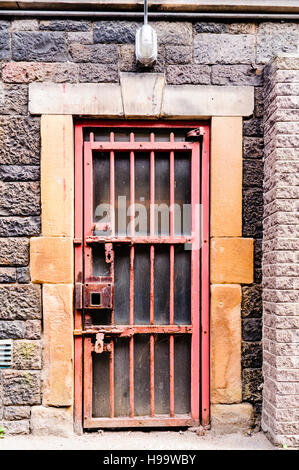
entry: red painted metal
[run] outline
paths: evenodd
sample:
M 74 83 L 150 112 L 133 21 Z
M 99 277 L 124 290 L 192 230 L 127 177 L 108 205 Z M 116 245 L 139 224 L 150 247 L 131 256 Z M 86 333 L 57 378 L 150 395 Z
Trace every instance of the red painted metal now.
M 209 149 L 210 143 L 208 125 L 205 129 L 205 134 L 203 138 L 202 149 L 202 175 L 201 196 L 202 218 L 202 236 L 201 259 L 201 343 L 201 419 L 203 424 L 208 424 L 210 419 L 210 346 L 209 305 L 209 235 L 209 173 Z
M 74 233 L 75 239 L 79 242 L 74 246 L 75 256 L 75 282 L 82 282 L 83 278 L 83 200 L 83 187 L 82 183 L 83 165 L 83 134 L 82 127 L 76 126 L 75 129 L 75 186 L 75 222 Z M 74 424 L 75 429 L 78 433 L 82 433 L 82 408 L 83 398 L 82 394 L 83 368 L 83 356 L 82 358 L 83 346 L 82 337 L 75 337 L 74 342 L 74 363 L 75 374 L 74 381 Z M 74 315 L 74 325 L 75 329 L 82 330 L 83 326 L 82 321 L 82 316 L 81 311 L 75 310 Z
M 193 239 L 193 244 L 191 254 L 191 321 L 194 329 L 191 341 L 191 411 L 193 419 L 199 419 L 199 365 L 200 359 L 199 355 L 200 349 L 200 341 L 199 330 L 200 326 L 199 321 L 199 292 L 200 288 L 199 277 L 199 228 L 200 224 L 199 215 L 199 190 L 200 176 L 199 147 L 199 143 L 195 142 L 191 158 L 191 231 Z
M 75 165 L 76 205 L 75 232 L 75 260 L 76 282 L 97 282 L 92 273 L 92 244 L 97 243 L 110 243 L 113 251 L 113 243 L 130 243 L 130 292 L 129 325 L 114 325 L 114 310 L 111 311 L 111 325 L 96 326 L 91 323 L 90 311 L 75 311 L 75 318 L 75 419 L 79 426 L 82 415 L 82 346 L 84 337 L 84 427 L 91 428 L 101 427 L 170 426 L 197 425 L 200 419 L 205 425 L 209 420 L 209 171 L 209 128 L 207 123 L 202 123 L 199 134 L 203 144 L 200 152 L 200 142 L 174 142 L 174 132 L 171 132 L 169 142 L 155 142 L 154 131 L 150 135 L 150 142 L 134 142 L 134 132 L 130 132 L 130 142 L 115 142 L 115 133 L 110 131 L 110 142 L 95 142 L 93 132 L 88 141 L 83 144 L 83 129 L 100 127 L 132 129 L 136 128 L 169 129 L 198 127 L 198 123 L 193 121 L 177 122 L 170 122 L 101 121 L 95 122 L 86 120 L 76 125 L 76 161 Z M 93 152 L 106 151 L 110 153 L 110 203 L 112 210 L 110 221 L 111 232 L 110 236 L 101 237 L 93 235 L 93 171 L 92 166 Z M 174 236 L 174 204 L 175 198 L 174 167 L 175 151 L 188 151 L 191 156 L 191 176 L 192 236 Z M 109 352 L 110 388 L 110 418 L 92 418 L 92 337 L 98 333 L 107 335 L 110 342 L 103 345 L 104 350 Z M 191 325 L 174 325 L 174 268 L 175 244 L 192 243 L 191 262 Z M 191 334 L 191 415 L 175 415 L 174 389 L 175 385 L 174 366 L 174 334 Z M 135 334 L 149 334 L 150 348 L 150 417 L 134 417 L 134 338 Z M 130 151 L 130 235 L 126 237 L 115 236 L 114 206 L 115 194 L 115 151 Z M 135 200 L 135 154 L 137 150 L 148 151 L 150 159 L 150 237 L 140 237 L 134 234 Z M 134 270 L 135 244 L 150 243 L 150 318 L 149 325 L 134 325 Z M 155 235 L 154 225 L 155 179 L 155 162 L 156 152 L 167 152 L 170 157 L 170 232 L 169 237 Z M 170 244 L 170 290 L 169 325 L 154 325 L 154 306 L 155 244 Z M 169 416 L 155 416 L 154 376 L 155 340 L 154 334 L 169 335 L 170 368 L 169 385 L 170 395 Z M 129 375 L 130 411 L 128 417 L 116 418 L 114 411 L 114 396 L 117 385 L 114 381 L 114 340 L 116 336 L 129 337 Z M 199 246 L 199 203 L 203 204 L 202 213 L 202 231 L 203 247 Z M 110 277 L 114 285 L 114 262 L 110 262 Z M 82 162 L 84 170 L 84 195 L 83 192 Z M 84 235 L 82 231 L 82 221 L 84 217 Z

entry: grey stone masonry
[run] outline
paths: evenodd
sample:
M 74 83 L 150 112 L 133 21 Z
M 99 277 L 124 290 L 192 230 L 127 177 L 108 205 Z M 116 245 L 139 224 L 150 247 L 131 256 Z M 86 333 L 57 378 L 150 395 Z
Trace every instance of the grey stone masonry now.
M 299 239 L 298 235 L 299 223 L 298 211 L 299 203 L 299 55 L 293 56 L 277 57 L 268 64 L 264 73 L 264 141 L 265 145 L 264 158 L 264 228 L 263 251 L 263 316 L 264 320 L 263 335 L 263 374 L 264 378 L 262 426 L 274 443 L 292 446 L 299 446 L 299 285 Z

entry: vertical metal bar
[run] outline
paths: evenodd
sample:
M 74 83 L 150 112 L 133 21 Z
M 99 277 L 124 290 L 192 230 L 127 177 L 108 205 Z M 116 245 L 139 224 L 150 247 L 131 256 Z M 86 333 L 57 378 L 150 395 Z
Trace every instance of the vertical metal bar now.
M 110 418 L 114 418 L 114 341 L 112 338 L 110 344 L 111 347 L 109 365 L 110 385 Z
M 199 330 L 200 326 L 199 319 L 199 291 L 200 287 L 199 276 L 200 272 L 199 257 L 199 243 L 200 209 L 199 205 L 200 183 L 200 167 L 199 142 L 193 144 L 193 148 L 191 158 L 191 226 L 192 240 L 191 263 L 191 319 L 193 330 L 191 342 L 191 414 L 194 419 L 199 420 L 199 377 L 200 357 L 199 353 L 200 349 L 200 341 Z
M 154 236 L 154 221 L 155 213 L 154 215 L 155 193 L 155 154 L 153 150 L 150 154 L 150 236 Z M 154 339 L 154 335 L 150 335 L 150 414 L 152 418 L 155 414 L 154 379 L 154 347 L 155 343 Z M 150 250 L 150 324 L 153 325 L 154 323 L 154 269 L 155 253 L 155 249 L 154 245 L 151 245 Z M 154 133 L 150 133 L 150 141 L 154 143 L 155 137 Z
M 86 422 L 92 418 L 92 347 L 91 338 L 86 337 L 84 341 L 84 421 Z
M 135 158 L 134 151 L 131 151 L 130 154 L 130 233 L 133 237 L 135 230 L 134 231 L 135 210 Z M 130 417 L 134 417 L 134 337 L 132 336 L 129 343 L 129 359 L 130 381 Z M 134 325 L 134 267 L 135 247 L 131 245 L 130 256 L 130 304 L 129 319 L 130 325 Z M 134 133 L 130 133 L 130 142 L 134 142 Z
M 209 386 L 210 361 L 209 342 L 209 260 L 209 127 L 206 125 L 203 139 L 202 154 L 202 168 L 201 191 L 202 223 L 201 267 L 201 416 L 202 424 L 209 424 L 210 415 L 210 408 L 209 397 L 210 393 Z
M 174 177 L 174 152 L 172 149 L 170 152 L 170 237 L 174 237 Z M 174 417 L 174 336 L 170 335 L 169 341 L 170 363 L 170 417 Z M 174 245 L 170 245 L 170 324 L 172 325 L 174 322 Z M 174 133 L 170 133 L 170 142 L 174 142 Z
M 115 156 L 114 151 L 111 151 L 110 154 L 110 217 L 111 231 L 111 235 L 114 236 L 115 234 Z M 114 142 L 114 132 L 110 132 L 110 142 Z
M 80 239 L 81 243 L 75 246 L 75 280 L 82 283 L 83 269 L 83 131 L 82 126 L 76 125 L 75 128 L 75 227 L 74 234 L 76 239 Z M 75 429 L 78 433 L 82 433 L 82 417 L 83 395 L 83 347 L 82 336 L 75 336 L 74 350 L 75 362 L 74 366 L 75 371 L 74 384 L 74 423 Z M 82 314 L 80 310 L 75 310 L 74 325 L 75 329 L 82 330 Z

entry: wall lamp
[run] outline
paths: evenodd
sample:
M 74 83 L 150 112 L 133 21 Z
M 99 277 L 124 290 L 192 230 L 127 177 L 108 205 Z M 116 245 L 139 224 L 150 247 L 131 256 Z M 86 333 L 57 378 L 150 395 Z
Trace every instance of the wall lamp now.
M 136 31 L 135 47 L 136 57 L 137 62 L 146 67 L 150 67 L 156 62 L 157 58 L 157 36 L 156 32 L 148 23 L 148 0 L 144 0 L 144 22 L 143 26 Z

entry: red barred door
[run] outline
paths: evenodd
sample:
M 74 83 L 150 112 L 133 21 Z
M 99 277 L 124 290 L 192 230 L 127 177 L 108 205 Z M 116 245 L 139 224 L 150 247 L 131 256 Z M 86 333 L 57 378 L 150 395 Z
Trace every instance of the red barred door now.
M 208 193 L 209 129 L 207 125 L 197 126 L 192 123 L 119 123 L 80 123 L 76 127 L 76 192 L 75 261 L 76 267 L 75 332 L 76 373 L 75 377 L 76 413 L 77 421 L 83 413 L 83 428 L 161 426 L 194 426 L 209 420 L 208 307 Z

